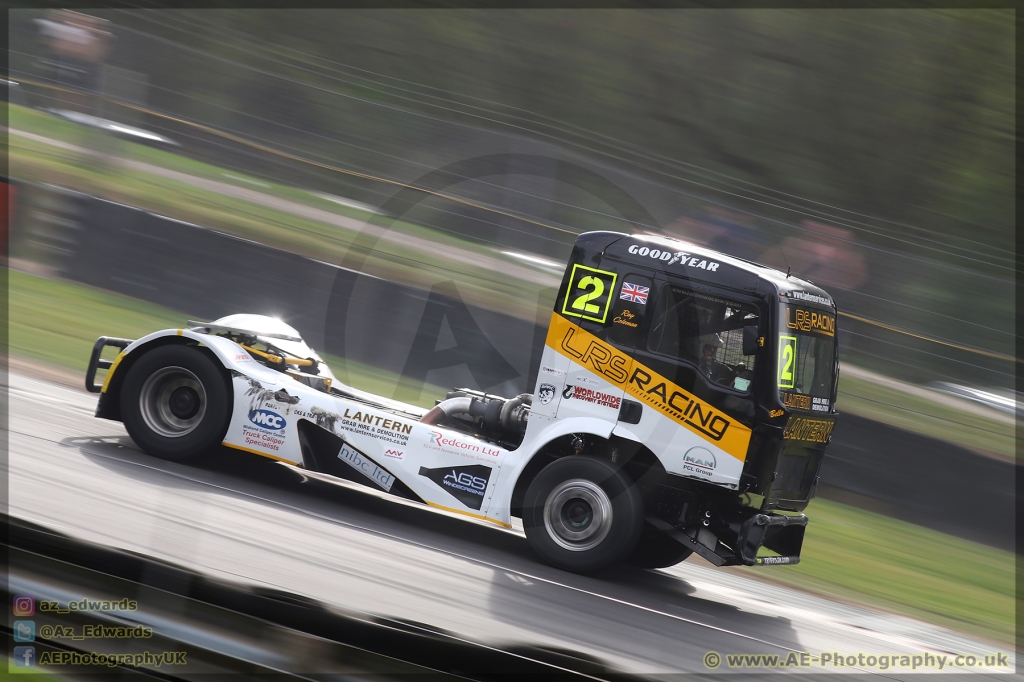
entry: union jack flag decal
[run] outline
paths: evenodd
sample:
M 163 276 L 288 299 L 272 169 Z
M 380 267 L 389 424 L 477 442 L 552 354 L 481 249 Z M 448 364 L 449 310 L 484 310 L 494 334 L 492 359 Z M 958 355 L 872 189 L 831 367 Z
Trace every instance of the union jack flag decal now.
M 646 304 L 649 293 L 649 287 L 645 287 L 626 282 L 624 282 L 621 289 L 620 298 L 632 302 L 640 304 Z

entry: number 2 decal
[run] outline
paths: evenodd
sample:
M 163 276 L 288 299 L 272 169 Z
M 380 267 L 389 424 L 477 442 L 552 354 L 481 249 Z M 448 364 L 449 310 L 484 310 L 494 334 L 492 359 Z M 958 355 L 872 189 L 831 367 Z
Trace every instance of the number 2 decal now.
M 585 293 L 577 297 L 571 307 L 576 310 L 580 310 L 592 314 L 600 314 L 600 306 L 589 301 L 601 297 L 605 288 L 602 280 L 593 276 L 586 276 L 581 279 L 577 287 L 578 290 L 587 289 L 591 289 L 589 293 Z
M 576 264 L 573 268 L 561 311 L 564 315 L 571 316 L 602 323 L 606 321 L 617 278 L 616 273 Z
M 783 388 L 794 388 L 794 368 L 796 356 L 797 337 L 793 336 L 780 335 L 778 387 Z

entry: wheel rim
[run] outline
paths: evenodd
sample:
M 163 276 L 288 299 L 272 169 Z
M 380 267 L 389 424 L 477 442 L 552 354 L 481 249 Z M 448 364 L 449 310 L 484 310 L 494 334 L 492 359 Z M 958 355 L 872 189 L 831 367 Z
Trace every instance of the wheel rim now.
M 556 544 L 570 551 L 586 551 L 599 545 L 610 532 L 612 520 L 612 508 L 610 499 L 603 489 L 595 483 L 580 479 L 573 479 L 558 484 L 548 496 L 544 509 L 544 523 L 549 536 Z
M 185 436 L 199 426 L 205 413 L 207 398 L 202 384 L 195 374 L 184 368 L 175 366 L 162 368 L 147 378 L 140 392 L 140 411 L 147 426 L 156 433 L 164 437 L 173 438 Z

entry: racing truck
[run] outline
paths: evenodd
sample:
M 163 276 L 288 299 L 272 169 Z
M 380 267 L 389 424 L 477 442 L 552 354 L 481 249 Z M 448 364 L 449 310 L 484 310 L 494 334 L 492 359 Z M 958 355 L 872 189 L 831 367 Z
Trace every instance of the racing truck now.
M 200 462 L 226 447 L 348 480 L 387 494 L 510 528 L 518 518 L 530 545 L 543 560 L 566 571 L 591 572 L 621 561 L 645 568 L 665 568 L 696 554 L 717 566 L 797 564 L 808 519 L 802 512 L 812 498 L 834 423 L 838 367 L 835 302 L 824 290 L 787 273 L 667 237 L 601 232 L 582 233 L 576 240 L 555 300 L 533 392 L 507 397 L 457 387 L 429 409 L 388 399 L 341 383 L 295 329 L 278 319 L 245 313 L 160 331 L 136 340 L 99 337 L 86 373 L 87 389 L 99 393 L 96 417 L 122 421 L 131 439 L 145 452 L 166 460 Z M 100 358 L 107 345 L 120 351 L 112 361 Z

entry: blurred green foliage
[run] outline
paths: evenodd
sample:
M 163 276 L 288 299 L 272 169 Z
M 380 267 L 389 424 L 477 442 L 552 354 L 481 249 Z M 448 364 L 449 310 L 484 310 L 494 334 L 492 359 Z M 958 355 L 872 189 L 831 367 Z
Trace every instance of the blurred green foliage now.
M 865 283 L 829 289 L 841 309 L 934 337 L 1007 355 L 1014 353 L 1014 13 L 999 9 L 655 10 L 217 10 L 97 11 L 111 20 L 116 39 L 107 62 L 146 81 L 146 106 L 183 118 L 208 124 L 315 161 L 414 183 L 431 170 L 481 155 L 528 154 L 581 164 L 637 198 L 661 226 L 678 226 L 722 205 L 749 222 L 756 237 L 748 255 L 780 262 L 779 243 L 808 237 L 800 222 L 811 217 L 848 228 L 850 237 L 831 246 L 864 254 L 869 275 Z M 606 204 L 600 187 L 523 177 L 552 171 L 541 162 L 527 168 L 510 161 L 505 176 L 462 181 L 452 190 L 468 198 L 572 229 L 637 229 Z M 843 359 L 920 383 L 939 379 L 1009 387 L 1014 370 L 1004 362 L 844 320 Z M 180 141 L 186 154 L 217 166 L 380 206 L 395 189 L 276 157 L 152 117 L 139 122 Z M 438 200 L 430 200 L 402 215 L 403 220 L 477 241 L 564 258 L 573 236 Z M 12 14 L 12 74 L 39 75 L 45 49 L 30 23 L 41 12 L 26 10 Z M 55 107 L 57 99 L 38 96 L 32 104 Z M 107 106 L 106 115 L 127 114 Z
M 110 13 L 115 23 L 186 43 L 171 62 L 164 48 L 132 53 L 135 66 L 164 88 L 151 94 L 153 105 L 231 128 L 248 126 L 238 112 L 251 112 L 294 129 L 290 136 L 268 122 L 260 134 L 305 145 L 312 134 L 363 139 L 372 149 L 401 148 L 410 159 L 437 151 L 415 123 L 382 131 L 363 103 L 333 93 L 404 108 L 415 115 L 432 115 L 487 127 L 489 116 L 573 143 L 580 138 L 560 131 L 576 126 L 612 141 L 825 203 L 924 226 L 940 221 L 946 233 L 985 242 L 994 249 L 1012 248 L 1014 158 L 1004 152 L 1014 139 L 1014 24 L 1011 10 L 850 10 L 818 11 L 774 10 L 618 10 L 276 11 L 204 10 L 180 13 L 192 26 L 165 21 L 163 26 L 126 13 Z M 381 166 L 378 156 L 322 140 L 332 157 Z M 263 44 L 267 50 L 247 56 L 252 70 L 209 59 L 204 52 L 237 62 Z M 272 65 L 293 83 L 259 72 Z M 439 96 L 481 109 L 449 105 Z M 400 75 L 406 83 L 369 74 Z M 937 220 L 944 213 L 961 220 Z M 367 73 L 340 67 L 354 64 Z

